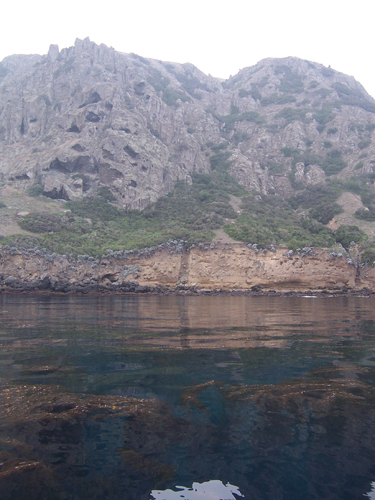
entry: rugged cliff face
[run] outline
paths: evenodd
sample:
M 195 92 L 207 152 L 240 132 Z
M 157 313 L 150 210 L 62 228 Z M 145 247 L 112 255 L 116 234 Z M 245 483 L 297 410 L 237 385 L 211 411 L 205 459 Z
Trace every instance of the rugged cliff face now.
M 139 251 L 111 252 L 99 259 L 87 256 L 79 256 L 75 259 L 38 250 L 23 252 L 4 247 L 0 250 L 0 292 L 34 291 L 77 292 L 140 292 L 201 293 L 219 290 L 230 292 L 251 291 L 255 293 L 274 291 L 328 291 L 335 293 L 375 289 L 375 269 L 368 266 L 358 266 L 355 257 L 356 249 L 352 255 L 338 254 L 321 249 L 304 248 L 296 253 L 279 248 L 272 251 L 259 250 L 255 247 L 239 244 L 213 243 L 209 246 L 201 245 L 187 250 L 182 243 L 176 241 Z
M 0 64 L 0 174 L 2 181 L 21 189 L 40 184 L 43 195 L 56 199 L 77 199 L 101 186 L 108 186 L 121 206 L 141 209 L 170 191 L 178 179 L 191 183 L 191 172 L 209 172 L 213 169 L 225 168 L 248 190 L 289 196 L 298 187 L 319 183 L 332 176 L 346 177 L 372 171 L 375 163 L 375 102 L 355 79 L 318 64 L 293 58 L 267 59 L 225 81 L 206 76 L 191 64 L 166 63 L 116 51 L 86 39 L 76 41 L 75 46 L 61 51 L 53 45 L 46 56 L 9 56 Z
M 318 64 L 294 58 L 266 59 L 224 81 L 203 74 L 191 64 L 168 63 L 123 53 L 86 39 L 60 51 L 53 44 L 46 56 L 11 56 L 0 62 L 0 236 L 23 233 L 25 238 L 1 239 L 1 290 L 159 290 L 247 289 L 286 290 L 375 288 L 373 268 L 375 249 L 371 247 L 375 231 L 374 174 L 375 156 L 375 102 L 355 79 Z M 354 243 L 365 242 L 367 255 L 360 257 Z M 307 253 L 302 248 L 309 246 L 336 247 Z M 175 252 L 164 241 L 184 240 Z M 129 252 L 130 248 L 152 245 L 152 250 Z M 212 245 L 200 247 L 191 243 L 208 242 L 214 237 Z M 24 194 L 43 194 L 38 199 Z M 61 200 L 71 202 L 66 210 Z M 288 255 L 288 247 L 299 251 Z

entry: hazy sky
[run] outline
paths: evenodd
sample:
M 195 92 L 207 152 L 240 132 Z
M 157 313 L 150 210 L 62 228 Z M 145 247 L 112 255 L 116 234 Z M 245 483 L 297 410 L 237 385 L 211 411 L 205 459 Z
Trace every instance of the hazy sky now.
M 31 53 L 46 54 L 51 43 L 59 44 L 60 49 L 73 45 L 75 39 L 88 37 L 97 44 L 103 43 L 123 52 L 131 52 L 165 61 L 190 62 L 206 73 L 217 77 L 226 78 L 244 67 L 253 65 L 263 58 L 295 56 L 324 64 L 344 73 L 352 75 L 375 97 L 374 26 L 375 3 L 371 0 L 317 0 L 306 2 L 299 0 L 232 0 L 224 2 L 217 0 L 158 0 L 128 1 L 66 0 L 62 2 L 54 2 L 43 0 L 9 0 L 0 9 L 2 24 L 0 32 L 0 61 L 8 55 L 19 53 Z

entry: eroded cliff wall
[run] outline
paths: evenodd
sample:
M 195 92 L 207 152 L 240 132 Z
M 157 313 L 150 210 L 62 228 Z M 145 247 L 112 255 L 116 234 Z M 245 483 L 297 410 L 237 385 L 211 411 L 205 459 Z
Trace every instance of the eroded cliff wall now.
M 60 292 L 99 292 L 103 291 L 124 292 L 171 292 L 192 293 L 207 290 L 240 291 L 296 291 L 319 290 L 340 291 L 349 289 L 356 291 L 366 288 L 371 290 L 375 289 L 375 269 L 366 266 L 360 267 L 350 260 L 322 249 L 305 249 L 293 254 L 282 248 L 276 248 L 272 251 L 261 251 L 240 243 L 231 244 L 219 243 L 208 246 L 199 246 L 187 249 L 177 242 L 141 251 L 112 252 L 99 259 L 87 256 L 79 256 L 75 259 L 68 256 L 62 256 L 38 250 L 22 253 L 15 249 L 3 247 L 0 252 L 0 292 L 41 290 Z

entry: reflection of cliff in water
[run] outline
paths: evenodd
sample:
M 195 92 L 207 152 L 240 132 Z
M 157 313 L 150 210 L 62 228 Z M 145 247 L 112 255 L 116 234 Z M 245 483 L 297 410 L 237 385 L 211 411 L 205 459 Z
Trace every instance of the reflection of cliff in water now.
M 127 342 L 140 343 L 173 348 L 203 347 L 210 341 L 210 347 L 287 347 L 285 340 L 293 334 L 305 335 L 346 335 L 348 328 L 355 328 L 364 321 L 375 320 L 375 297 L 364 299 L 353 297 L 340 297 L 321 299 L 310 299 L 298 297 L 269 297 L 213 296 L 191 297 L 151 296 L 82 296 L 26 296 L 0 295 L 0 324 L 5 324 L 8 330 L 23 331 L 23 342 L 30 337 L 36 342 L 35 329 L 42 329 L 48 324 L 48 338 L 41 339 L 43 343 L 52 337 L 62 339 L 74 333 L 81 335 L 81 340 L 88 338 L 115 339 L 118 343 L 127 336 Z
M 337 297 L 314 299 L 299 297 L 279 297 L 265 296 L 257 297 L 235 296 L 92 296 L 66 296 L 0 295 L 0 303 L 3 320 L 16 328 L 43 324 L 47 321 L 56 326 L 83 325 L 95 327 L 109 326 L 148 330 L 177 330 L 181 328 L 199 329 L 210 328 L 270 327 L 282 324 L 308 326 L 320 322 L 325 322 L 325 326 L 333 320 L 375 319 L 374 305 L 375 297 L 371 297 L 365 300 L 359 297 Z
M 217 380 L 189 387 L 182 392 L 179 402 L 173 406 L 154 400 L 146 400 L 117 396 L 99 396 L 63 393 L 59 387 L 44 385 L 27 386 L 5 382 L 0 397 L 0 489 L 2 499 L 122 499 L 148 499 L 150 491 L 171 488 L 178 484 L 202 483 L 214 478 L 237 486 L 247 499 L 303 498 L 308 499 L 355 499 L 370 491 L 375 474 L 374 462 L 375 436 L 373 429 L 375 421 L 375 370 L 329 367 L 312 371 L 305 379 L 294 379 L 277 385 L 229 386 Z

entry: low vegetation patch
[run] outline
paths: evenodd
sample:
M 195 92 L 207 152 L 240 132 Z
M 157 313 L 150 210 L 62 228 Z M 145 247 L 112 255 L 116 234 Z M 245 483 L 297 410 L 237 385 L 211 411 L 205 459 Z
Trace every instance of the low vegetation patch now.
M 43 192 L 43 188 L 41 185 L 37 184 L 32 186 L 31 186 L 28 188 L 26 190 L 27 195 L 32 197 L 36 197 L 40 196 Z
M 275 120 L 276 119 L 280 119 L 280 118 L 285 120 L 285 125 L 287 125 L 292 122 L 294 121 L 298 121 L 307 122 L 306 114 L 308 110 L 304 109 L 297 108 L 293 108 L 287 107 L 289 108 L 283 108 L 281 111 L 274 115 Z
M 208 108 L 207 112 L 209 112 L 218 120 L 225 125 L 227 130 L 233 130 L 237 122 L 241 122 L 245 121 L 257 124 L 263 126 L 266 122 L 266 118 L 260 115 L 258 112 L 254 111 L 240 113 L 240 112 L 237 106 L 232 106 L 231 114 L 227 115 L 219 115 L 215 114 L 214 110 Z
M 336 241 L 341 244 L 345 249 L 349 249 L 352 243 L 359 243 L 365 239 L 366 237 L 365 233 L 359 229 L 356 225 L 341 225 L 336 232 Z
M 297 73 L 293 72 L 291 68 L 286 65 L 278 65 L 275 69 L 275 75 L 281 74 L 283 75 L 280 82 L 279 90 L 284 93 L 288 93 L 292 94 L 301 93 L 304 89 L 302 78 Z
M 374 265 L 375 261 L 375 249 L 374 247 L 370 247 L 370 248 L 365 249 L 361 255 L 361 263 L 367 264 L 370 265 Z
M 235 223 L 226 225 L 225 230 L 229 236 L 237 240 L 258 244 L 264 247 L 273 244 L 283 244 L 290 248 L 295 249 L 299 247 L 310 246 L 330 246 L 334 244 L 335 240 L 334 235 L 331 231 L 316 220 L 309 218 L 305 219 L 295 212 L 289 203 L 275 196 L 256 195 L 249 195 L 243 199 L 241 208 L 242 212 Z
M 341 192 L 338 186 L 332 186 L 324 184 L 318 184 L 320 185 L 309 186 L 302 192 L 289 199 L 289 202 L 292 208 L 296 209 L 299 207 L 308 210 L 311 217 L 323 224 L 327 224 L 335 215 L 341 213 L 342 209 L 336 202 Z
M 224 225 L 226 219 L 236 219 L 237 215 L 229 203 L 230 194 L 242 196 L 247 192 L 224 170 L 227 153 L 217 152 L 217 170 L 212 175 L 200 174 L 193 174 L 193 182 L 191 186 L 183 182 L 178 182 L 172 192 L 141 212 L 134 210 L 123 210 L 107 201 L 113 196 L 107 188 L 102 188 L 96 196 L 88 196 L 78 201 L 67 202 L 63 207 L 71 210 L 62 214 L 32 213 L 19 219 L 19 225 L 24 229 L 38 234 L 37 246 L 62 254 L 85 254 L 94 256 L 103 255 L 108 248 L 113 250 L 143 248 L 159 244 L 171 239 L 185 240 L 190 243 L 211 241 L 215 231 Z M 11 244 L 11 238 L 1 238 L 1 244 Z
M 375 191 L 375 187 L 374 183 L 375 179 L 375 173 L 363 173 L 354 178 L 346 180 L 335 180 L 335 185 L 342 189 L 353 193 L 359 195 L 365 208 L 362 208 L 356 211 L 354 215 L 359 219 L 364 220 L 371 221 L 375 220 L 375 199 L 374 195 Z
M 328 177 L 329 176 L 339 173 L 342 170 L 347 166 L 344 160 L 340 151 L 336 149 L 333 149 L 328 152 L 326 157 L 323 161 L 321 165 L 322 168 Z

